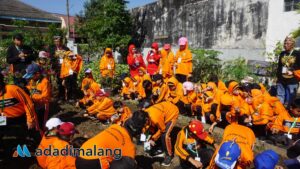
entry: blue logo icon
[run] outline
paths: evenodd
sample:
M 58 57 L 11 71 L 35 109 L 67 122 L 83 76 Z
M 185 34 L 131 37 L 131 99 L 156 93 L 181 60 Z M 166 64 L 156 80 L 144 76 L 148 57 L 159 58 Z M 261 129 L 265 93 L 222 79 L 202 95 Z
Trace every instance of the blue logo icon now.
M 23 149 L 19 144 L 17 147 L 17 153 L 16 157 L 20 156 L 21 157 L 31 157 L 30 151 L 28 149 L 26 145 L 23 145 Z

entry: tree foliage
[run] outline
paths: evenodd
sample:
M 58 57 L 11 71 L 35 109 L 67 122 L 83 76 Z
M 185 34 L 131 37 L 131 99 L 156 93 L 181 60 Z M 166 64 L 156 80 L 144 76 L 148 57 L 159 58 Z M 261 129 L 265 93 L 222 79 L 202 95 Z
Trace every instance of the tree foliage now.
M 86 38 L 88 43 L 92 49 L 101 49 L 106 47 L 110 47 L 114 48 L 118 46 L 126 46 L 129 41 L 132 28 L 132 23 L 129 11 L 126 8 L 127 1 L 123 0 L 90 0 L 85 3 L 84 7 L 84 11 L 78 17 L 76 25 L 78 32 L 80 36 Z

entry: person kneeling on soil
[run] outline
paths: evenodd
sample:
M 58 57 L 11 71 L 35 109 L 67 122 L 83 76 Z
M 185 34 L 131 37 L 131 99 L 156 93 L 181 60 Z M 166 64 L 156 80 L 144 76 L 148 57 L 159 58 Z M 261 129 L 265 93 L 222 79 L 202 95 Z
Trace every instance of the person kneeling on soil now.
M 114 124 L 109 127 L 84 143 L 81 148 L 81 149 L 85 151 L 80 151 L 79 155 L 76 159 L 76 169 L 108 169 L 113 166 L 116 168 L 114 163 L 119 163 L 120 168 L 124 168 L 129 169 L 136 167 L 131 164 L 135 164 L 134 159 L 136 154 L 135 149 L 135 145 L 132 138 L 140 135 L 145 125 L 148 118 L 147 113 L 140 111 L 134 112 L 132 117 L 127 120 L 123 126 L 121 126 Z M 93 152 L 92 155 L 83 154 L 83 152 L 88 152 L 89 149 L 94 150 L 96 146 L 96 150 L 104 150 L 100 152 Z M 100 156 L 97 154 L 102 152 L 103 154 Z M 122 160 L 123 158 L 128 160 Z
M 38 147 L 38 149 L 43 150 L 43 151 L 51 145 L 52 145 L 54 141 L 58 139 L 57 135 L 58 129 L 58 128 L 62 123 L 62 121 L 58 118 L 50 118 L 46 123 L 46 130 L 44 135 Z M 36 156 L 39 166 L 44 169 L 45 167 L 46 169 L 46 160 L 48 156 L 44 155 L 40 155 L 42 156 Z
M 273 140 L 277 142 L 280 140 L 284 142 L 285 142 L 286 138 L 290 139 L 291 140 L 295 140 L 299 139 L 299 135 L 298 134 L 300 131 L 300 99 L 296 99 L 291 105 L 289 111 L 284 111 L 279 114 L 276 118 L 274 122 L 274 123 L 271 124 L 271 131 L 273 135 L 273 136 L 270 137 L 274 139 Z
M 154 105 L 144 110 L 144 111 L 148 113 L 149 117 L 147 124 L 149 126 L 145 133 L 149 133 L 153 129 L 157 129 L 155 133 L 149 138 L 144 139 L 141 139 L 141 141 L 146 141 L 146 139 L 149 139 L 144 143 L 155 147 L 156 143 L 155 143 L 160 137 L 165 156 L 164 160 L 162 163 L 163 166 L 170 166 L 171 164 L 173 155 L 172 150 L 171 138 L 170 136 L 174 126 L 175 126 L 179 113 L 177 106 L 176 106 L 170 102 L 165 101 Z M 158 151 L 156 152 L 150 151 L 150 156 L 153 152 L 154 155 L 151 156 L 158 156 L 163 155 L 163 153 Z
M 208 168 L 208 169 L 225 168 L 227 168 L 223 166 L 230 166 L 233 168 L 235 166 L 239 168 L 246 168 L 250 166 L 251 165 L 254 158 L 254 154 L 253 150 L 256 138 L 253 132 L 250 128 L 234 123 L 232 123 L 225 128 L 221 145 L 222 145 L 219 150 L 215 151 L 215 153 L 212 159 Z M 231 158 L 226 158 L 227 156 Z M 229 153 L 226 152 L 229 151 Z M 232 150 L 233 152 L 230 151 Z
M 108 95 L 100 90 L 95 95 L 96 100 L 93 105 L 86 110 L 87 113 L 83 115 L 86 117 L 91 116 L 96 116 L 98 120 L 103 121 L 107 122 L 105 123 L 109 123 L 110 119 L 115 112 L 115 110 L 113 106 L 113 100 L 110 98 L 106 96 Z M 94 118 L 92 117 L 91 117 L 92 119 Z
M 116 114 L 115 114 L 111 117 L 111 121 L 113 124 L 117 124 L 123 126 L 126 120 L 127 120 L 132 116 L 132 112 L 131 112 L 130 108 L 125 105 L 120 101 L 115 101 L 113 105 L 114 109 L 116 110 Z
M 137 96 L 136 92 L 134 88 L 134 84 L 132 79 L 128 77 L 126 77 L 126 79 L 125 77 L 123 81 L 122 79 L 122 84 L 123 86 L 121 92 L 121 98 L 122 96 L 124 100 L 134 100 L 138 97 Z
M 177 140 L 175 146 L 175 152 L 180 158 L 180 163 L 181 167 L 185 169 L 200 168 L 205 168 L 208 166 L 211 159 L 213 155 L 214 151 L 206 147 L 207 144 L 215 147 L 216 149 L 217 145 L 214 140 L 214 139 L 209 136 L 207 132 L 204 131 L 204 128 L 202 124 L 199 120 L 193 120 L 191 121 L 190 121 L 189 125 L 185 127 L 179 132 L 177 136 Z
M 74 124 L 70 122 L 63 122 L 58 128 L 57 135 L 58 139 L 55 140 L 51 145 L 51 152 L 55 152 L 59 151 L 59 155 L 52 155 L 47 157 L 46 159 L 46 163 L 45 168 L 50 169 L 75 169 L 75 157 L 68 153 L 72 150 L 68 148 L 72 147 L 70 146 L 70 142 L 73 138 L 75 133 L 79 133 L 78 132 L 75 128 Z M 64 154 L 62 150 L 67 148 L 67 154 Z

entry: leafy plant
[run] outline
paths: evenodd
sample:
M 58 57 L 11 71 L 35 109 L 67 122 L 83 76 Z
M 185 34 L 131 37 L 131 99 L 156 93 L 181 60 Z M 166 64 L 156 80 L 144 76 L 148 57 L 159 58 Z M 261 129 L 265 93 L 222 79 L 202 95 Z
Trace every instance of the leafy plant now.
M 218 55 L 222 52 L 212 50 L 198 49 L 194 50 L 192 50 L 193 55 L 194 53 L 193 62 L 193 77 L 195 81 L 206 82 L 209 80 L 210 76 L 215 75 L 220 75 L 221 69 L 222 66 L 221 61 L 218 57 Z
M 232 60 L 224 62 L 222 69 L 222 72 L 223 80 L 229 81 L 227 80 L 233 80 L 240 81 L 245 77 L 250 75 L 253 76 L 253 75 L 247 65 L 247 63 L 245 59 L 240 57 L 239 58 Z

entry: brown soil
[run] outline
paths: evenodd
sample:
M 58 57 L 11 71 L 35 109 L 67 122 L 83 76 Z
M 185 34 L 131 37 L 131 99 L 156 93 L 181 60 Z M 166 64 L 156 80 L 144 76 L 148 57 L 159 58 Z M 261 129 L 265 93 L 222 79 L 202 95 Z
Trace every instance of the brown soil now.
M 89 119 L 82 116 L 82 110 L 73 106 L 69 104 L 64 104 L 60 105 L 56 104 L 51 104 L 51 112 L 52 112 L 51 116 L 58 117 L 62 119 L 62 121 L 70 121 L 74 123 L 80 132 L 79 134 L 75 135 L 75 137 L 88 137 L 88 138 L 92 137 L 106 128 L 108 128 L 99 122 L 93 121 Z M 179 164 L 179 159 L 175 156 L 172 163 L 171 167 L 163 167 L 159 164 L 164 160 L 161 158 L 149 158 L 144 155 L 143 145 L 137 145 L 137 154 L 136 159 L 141 169 L 160 169 L 167 168 L 180 169 Z M 0 162 L 0 168 L 5 169 L 22 169 L 22 168 L 26 169 L 28 168 L 35 169 L 39 168 L 36 163 L 36 161 L 34 157 L 30 158 L 15 158 L 11 160 L 7 160 Z M 281 154 L 284 159 L 285 157 L 285 150 L 281 148 L 270 145 L 259 141 L 255 149 L 256 152 L 259 152 L 263 150 L 271 148 Z M 177 124 L 173 132 L 172 137 L 172 141 L 175 142 L 176 137 L 181 128 L 189 122 L 190 118 L 182 116 L 180 116 Z M 222 129 L 216 129 L 215 131 L 214 138 L 219 142 L 220 142 L 223 131 Z M 132 110 L 136 110 L 136 102 L 125 102 Z M 207 128 L 209 126 L 204 126 Z

